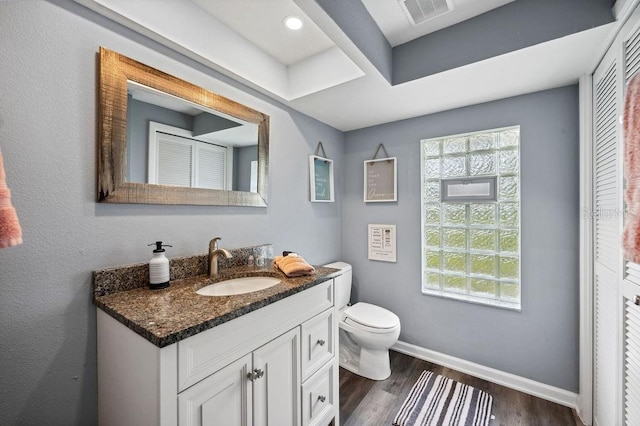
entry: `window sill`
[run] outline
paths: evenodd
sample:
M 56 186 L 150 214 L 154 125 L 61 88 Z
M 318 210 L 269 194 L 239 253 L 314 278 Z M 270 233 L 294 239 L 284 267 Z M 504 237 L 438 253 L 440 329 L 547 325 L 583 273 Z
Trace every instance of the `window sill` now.
M 484 298 L 465 294 L 457 294 L 434 289 L 422 288 L 422 294 L 450 299 L 459 300 L 465 302 L 515 311 L 521 313 L 521 304 L 518 302 L 513 302 L 501 300 Z

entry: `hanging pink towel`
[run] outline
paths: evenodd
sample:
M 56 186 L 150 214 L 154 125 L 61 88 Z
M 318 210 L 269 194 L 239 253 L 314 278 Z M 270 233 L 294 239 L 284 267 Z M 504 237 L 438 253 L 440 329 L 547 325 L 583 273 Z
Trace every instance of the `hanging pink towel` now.
M 6 184 L 6 179 L 2 154 L 0 153 L 0 248 L 5 248 L 20 244 L 23 242 L 22 237 L 22 232 L 16 212 L 11 203 L 11 194 L 9 189 Z
M 623 121 L 624 155 L 624 177 L 626 181 L 625 197 L 626 211 L 626 216 L 623 233 L 623 246 L 625 258 L 636 263 L 640 263 L 640 74 L 637 74 L 628 82 L 625 99 Z

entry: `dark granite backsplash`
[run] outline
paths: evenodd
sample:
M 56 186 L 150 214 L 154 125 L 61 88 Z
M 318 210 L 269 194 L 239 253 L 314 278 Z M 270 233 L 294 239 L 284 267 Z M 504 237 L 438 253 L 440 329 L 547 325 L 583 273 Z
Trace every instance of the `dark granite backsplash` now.
M 147 262 L 98 270 L 93 272 L 94 298 L 119 292 L 149 286 L 149 263 Z M 170 264 L 170 281 L 201 275 L 208 273 L 208 254 L 169 258 Z M 273 247 L 271 243 L 234 249 L 229 249 L 233 257 L 228 260 L 222 256 L 218 257 L 218 267 L 220 274 L 226 269 L 247 265 L 248 259 L 251 254 L 257 261 L 258 256 L 262 254 L 273 253 Z M 273 259 L 265 258 L 265 265 L 269 265 Z

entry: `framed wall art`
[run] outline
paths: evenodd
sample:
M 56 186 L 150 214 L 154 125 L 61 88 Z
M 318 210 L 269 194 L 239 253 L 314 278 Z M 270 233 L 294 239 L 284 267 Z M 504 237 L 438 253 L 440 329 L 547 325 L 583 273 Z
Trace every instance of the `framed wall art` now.
M 334 197 L 333 160 L 314 155 L 309 156 L 310 168 L 310 202 L 334 202 Z
M 321 142 L 319 142 L 314 154 L 309 156 L 310 178 L 310 202 L 334 202 L 334 189 L 333 166 L 333 161 L 328 159 Z M 322 156 L 319 155 L 321 152 Z
M 373 260 L 391 262 L 396 262 L 396 225 L 372 224 L 368 224 L 368 259 Z
M 397 157 L 386 158 L 370 160 L 364 162 L 364 202 L 392 202 L 397 201 Z

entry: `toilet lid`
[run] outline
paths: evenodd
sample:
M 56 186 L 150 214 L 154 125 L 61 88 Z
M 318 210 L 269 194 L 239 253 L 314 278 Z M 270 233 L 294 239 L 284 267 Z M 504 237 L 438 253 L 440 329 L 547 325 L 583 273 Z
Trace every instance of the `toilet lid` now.
M 382 329 L 394 328 L 400 323 L 399 318 L 393 313 L 381 307 L 363 302 L 359 302 L 345 310 L 344 313 L 345 317 L 350 319 L 353 321 L 368 327 Z

